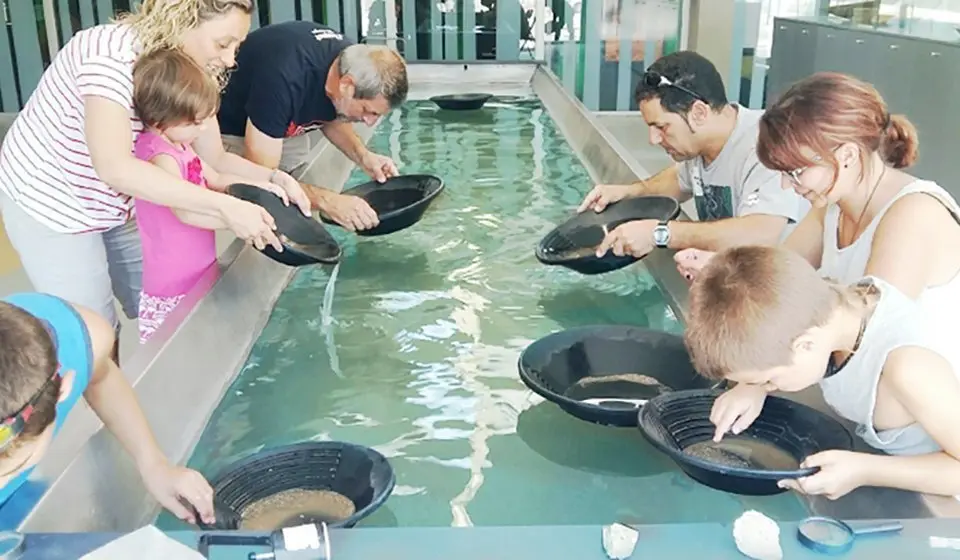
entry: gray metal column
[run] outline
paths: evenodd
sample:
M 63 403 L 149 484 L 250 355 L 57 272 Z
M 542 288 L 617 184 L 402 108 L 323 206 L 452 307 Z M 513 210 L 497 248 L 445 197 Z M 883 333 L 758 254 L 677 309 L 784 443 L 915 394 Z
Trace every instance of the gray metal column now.
M 581 5 L 582 15 L 582 24 L 581 29 L 584 46 L 582 57 L 584 61 L 583 76 L 583 90 L 582 101 L 587 108 L 594 111 L 599 109 L 600 65 L 603 52 L 599 33 L 602 7 L 601 0 L 583 0 Z

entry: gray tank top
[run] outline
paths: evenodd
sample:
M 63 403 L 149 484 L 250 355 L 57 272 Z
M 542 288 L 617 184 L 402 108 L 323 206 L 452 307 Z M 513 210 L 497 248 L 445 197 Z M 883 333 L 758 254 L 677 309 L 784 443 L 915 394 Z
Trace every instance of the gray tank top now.
M 881 296 L 874 313 L 866 327 L 858 350 L 838 373 L 821 381 L 820 385 L 826 402 L 839 415 L 857 424 L 857 434 L 870 446 L 889 454 L 900 455 L 917 455 L 941 451 L 940 447 L 918 423 L 902 428 L 878 431 L 874 427 L 874 414 L 879 380 L 888 355 L 895 349 L 905 346 L 916 346 L 930 349 L 949 359 L 950 354 L 939 349 L 940 343 L 927 332 L 927 325 L 916 303 L 891 285 L 876 277 L 867 277 L 862 281 L 878 286 Z

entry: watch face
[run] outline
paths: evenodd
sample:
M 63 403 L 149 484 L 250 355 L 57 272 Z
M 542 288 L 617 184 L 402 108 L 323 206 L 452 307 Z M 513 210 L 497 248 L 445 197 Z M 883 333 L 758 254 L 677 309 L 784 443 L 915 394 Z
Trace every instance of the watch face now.
M 654 228 L 653 235 L 655 244 L 662 246 L 662 245 L 666 245 L 669 239 L 669 229 L 663 225 L 659 225 Z

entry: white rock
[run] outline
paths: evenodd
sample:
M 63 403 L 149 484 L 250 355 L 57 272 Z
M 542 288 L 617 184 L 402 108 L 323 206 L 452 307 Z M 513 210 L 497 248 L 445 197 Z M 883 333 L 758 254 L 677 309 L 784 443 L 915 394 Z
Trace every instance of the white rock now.
M 775 521 L 757 511 L 751 510 L 741 515 L 735 522 L 733 528 L 733 535 L 738 549 L 745 555 L 756 560 L 782 560 L 783 554 L 780 543 L 780 529 Z
M 638 530 L 621 523 L 615 523 L 602 527 L 602 540 L 605 552 L 611 560 L 625 560 L 631 557 L 634 551 L 638 538 Z

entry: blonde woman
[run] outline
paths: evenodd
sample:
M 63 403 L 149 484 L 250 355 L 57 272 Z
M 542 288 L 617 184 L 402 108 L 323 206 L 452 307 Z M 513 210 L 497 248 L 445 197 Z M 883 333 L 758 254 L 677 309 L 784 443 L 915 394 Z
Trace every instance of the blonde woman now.
M 253 0 L 145 0 L 137 12 L 122 17 L 118 22 L 81 30 L 59 51 L 4 140 L 0 154 L 0 205 L 6 230 L 36 291 L 45 292 L 97 311 L 116 327 L 119 323 L 112 298 L 116 294 L 128 318 L 137 317 L 142 269 L 141 245 L 133 212 L 133 199 L 218 218 L 239 237 L 260 247 L 269 244 L 279 247 L 273 218 L 258 206 L 206 189 L 201 189 L 133 156 L 133 141 L 143 126 L 133 113 L 133 64 L 140 55 L 177 47 L 203 67 L 220 76 L 234 64 L 236 50 L 249 31 Z M 308 214 L 310 205 L 300 186 L 289 176 L 224 153 L 214 117 L 207 133 L 193 144 L 197 152 L 218 171 L 224 169 L 251 180 L 275 182 Z

